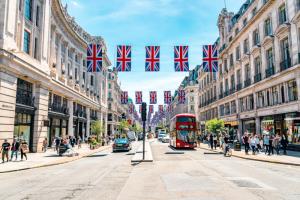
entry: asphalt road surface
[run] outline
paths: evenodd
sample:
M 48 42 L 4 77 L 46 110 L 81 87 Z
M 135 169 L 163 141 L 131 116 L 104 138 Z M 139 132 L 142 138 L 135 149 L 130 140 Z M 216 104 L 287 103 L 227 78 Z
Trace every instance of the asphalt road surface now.
M 111 153 L 111 149 L 67 164 L 12 173 L 0 174 L 0 199 L 10 200 L 29 199 L 36 199 L 40 200 L 49 199 L 61 200 L 66 199 L 80 199 L 87 200 L 91 199 L 116 200 L 221 200 L 259 200 L 263 199 L 272 200 L 300 200 L 300 168 L 296 167 L 245 160 L 237 158 L 226 158 L 218 154 L 205 154 L 205 150 L 182 151 L 170 149 L 168 145 L 155 141 L 151 143 L 154 161 L 153 163 L 141 163 L 132 165 L 131 160 L 132 154 L 127 152 Z

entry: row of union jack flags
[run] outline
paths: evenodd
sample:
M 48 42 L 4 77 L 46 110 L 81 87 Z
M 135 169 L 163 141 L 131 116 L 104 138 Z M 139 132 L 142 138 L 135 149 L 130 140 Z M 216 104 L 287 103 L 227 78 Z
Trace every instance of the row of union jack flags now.
M 87 72 L 102 72 L 103 54 L 103 47 L 99 44 L 89 44 L 87 48 Z M 218 72 L 218 52 L 217 45 L 215 44 L 213 45 L 203 45 L 203 72 Z M 128 45 L 117 45 L 117 51 L 116 70 L 120 72 L 127 72 L 131 71 L 132 65 L 132 47 Z M 185 72 L 189 71 L 189 46 L 174 46 L 174 68 L 176 72 Z M 145 72 L 156 72 L 160 71 L 160 46 L 145 46 L 146 53 L 145 64 Z
M 164 103 L 168 105 L 172 103 L 172 98 L 171 91 L 164 91 Z M 184 104 L 185 102 L 185 91 L 183 90 L 178 90 L 178 103 L 180 104 Z M 135 92 L 136 104 L 142 104 L 143 100 L 143 96 L 142 91 L 137 91 Z M 157 92 L 155 91 L 150 91 L 150 104 L 157 104 Z M 123 91 L 121 94 L 121 103 L 124 104 L 128 104 L 128 93 L 127 91 Z

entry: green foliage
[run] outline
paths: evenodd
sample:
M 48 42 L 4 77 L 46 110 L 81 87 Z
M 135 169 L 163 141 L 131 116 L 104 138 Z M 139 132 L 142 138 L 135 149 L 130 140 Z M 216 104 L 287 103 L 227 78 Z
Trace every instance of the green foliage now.
M 136 124 L 129 127 L 130 130 L 136 132 L 134 133 L 142 132 L 142 128 L 139 123 Z
M 129 124 L 127 120 L 122 120 L 119 125 L 119 129 L 121 130 L 121 135 L 123 132 L 123 130 L 128 129 L 129 129 Z
M 94 136 L 95 134 L 97 139 L 95 140 L 99 141 L 100 135 L 102 136 L 104 128 L 103 130 L 103 126 L 99 120 L 97 121 L 93 121 L 91 125 L 91 131 Z
M 224 121 L 222 120 L 217 119 L 213 119 L 208 121 L 207 121 L 205 125 L 206 125 L 206 130 L 207 130 L 212 133 L 219 133 L 223 131 L 224 129 Z

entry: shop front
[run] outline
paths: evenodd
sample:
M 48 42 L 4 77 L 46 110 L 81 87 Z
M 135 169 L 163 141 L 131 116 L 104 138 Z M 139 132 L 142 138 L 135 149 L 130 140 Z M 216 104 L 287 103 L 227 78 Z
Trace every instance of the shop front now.
M 284 132 L 283 125 L 284 127 L 284 121 L 285 115 L 273 115 L 271 116 L 262 117 L 261 120 L 261 134 L 264 135 L 273 135 L 273 136 L 277 134 L 280 135 L 282 135 Z
M 300 145 L 300 113 L 298 112 L 294 112 L 296 113 L 291 113 L 285 114 L 284 125 L 284 129 L 288 138 L 290 144 L 299 145 Z
M 230 138 L 231 139 L 233 140 L 238 138 L 237 134 L 238 130 L 238 123 L 239 125 L 238 121 L 225 121 L 224 124 L 225 127 L 228 131 Z
M 242 128 L 242 133 L 246 133 L 247 132 L 249 134 L 256 134 L 256 126 L 255 119 L 253 118 L 248 119 L 242 120 L 242 124 L 243 130 Z
M 16 108 L 15 113 L 14 133 L 14 137 L 21 140 L 25 140 L 29 146 L 29 150 L 32 151 L 33 141 L 33 129 L 35 106 L 34 108 L 33 86 L 32 84 L 24 80 L 18 78 L 17 83 Z

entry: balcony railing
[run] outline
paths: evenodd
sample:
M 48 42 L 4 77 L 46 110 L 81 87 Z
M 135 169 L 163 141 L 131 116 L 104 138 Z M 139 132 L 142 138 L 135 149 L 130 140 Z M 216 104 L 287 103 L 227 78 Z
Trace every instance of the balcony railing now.
M 274 67 L 268 67 L 270 68 L 266 69 L 266 78 L 270 77 L 270 76 L 274 75 Z
M 250 86 L 251 84 L 251 79 L 249 77 L 248 79 L 244 81 L 244 86 L 245 88 Z
M 49 107 L 49 111 L 51 111 L 64 114 L 68 115 L 69 114 L 69 110 L 66 106 L 58 105 L 53 103 L 53 105 L 52 103 Z
M 254 82 L 256 83 L 260 81 L 261 81 L 261 73 L 257 73 L 254 77 Z
M 288 58 L 287 59 L 281 62 L 280 65 L 280 70 L 283 71 L 291 67 L 291 60 L 292 59 Z
M 237 88 L 236 86 L 237 90 L 238 91 L 242 89 L 242 83 L 237 84 Z
M 229 91 L 230 95 L 231 94 L 235 93 L 236 89 L 234 85 Z
M 33 95 L 29 95 L 19 94 L 17 93 L 16 99 L 16 103 L 19 104 L 25 105 L 27 106 L 34 107 L 35 97 L 31 96 Z

